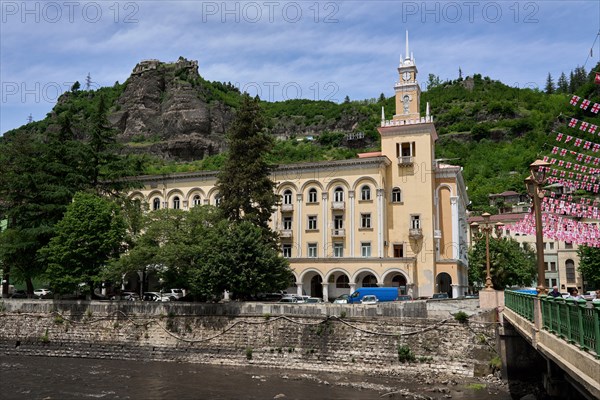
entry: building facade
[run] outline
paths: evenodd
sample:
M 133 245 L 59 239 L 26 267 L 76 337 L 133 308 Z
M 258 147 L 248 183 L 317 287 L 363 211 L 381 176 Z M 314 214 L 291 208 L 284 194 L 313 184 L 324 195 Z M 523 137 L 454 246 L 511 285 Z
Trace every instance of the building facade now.
M 427 297 L 439 292 L 446 292 L 452 297 L 464 295 L 468 287 L 467 269 L 468 231 L 466 208 L 469 202 L 460 167 L 442 164 L 435 160 L 436 131 L 428 106 L 425 117 L 420 115 L 420 91 L 414 59 L 409 53 L 407 40 L 407 54 L 398 67 L 399 79 L 395 85 L 396 113 L 391 120 L 385 120 L 383 109 L 381 125 L 378 129 L 381 136 L 381 152 L 363 154 L 351 160 L 293 164 L 279 167 L 272 174 L 281 203 L 271 219 L 272 227 L 280 236 L 282 255 L 289 259 L 296 279 L 290 290 L 328 300 L 363 286 L 397 286 L 400 293 L 420 297 Z M 132 192 L 130 196 L 148 204 L 149 210 L 164 208 L 186 209 L 205 204 L 218 205 L 219 195 L 215 188 L 217 174 L 212 171 L 141 177 L 144 189 Z
M 584 288 L 583 279 L 579 269 L 579 257 L 577 253 L 578 246 L 573 243 L 545 238 L 543 243 L 545 271 L 545 284 L 547 288 L 558 287 L 561 292 L 565 293 L 569 290 L 575 288 L 582 292 Z M 529 197 L 510 191 L 498 194 L 489 194 L 490 205 L 496 205 L 500 210 L 500 214 L 490 216 L 490 222 L 494 224 L 500 222 L 505 226 L 501 236 L 512 238 L 523 246 L 526 244 L 535 251 L 536 247 L 536 236 L 511 231 L 510 226 L 524 219 L 532 206 Z M 469 220 L 469 226 L 474 222 L 480 224 L 484 222 L 482 216 L 471 216 Z M 532 282 L 532 287 L 536 286 L 537 282 Z

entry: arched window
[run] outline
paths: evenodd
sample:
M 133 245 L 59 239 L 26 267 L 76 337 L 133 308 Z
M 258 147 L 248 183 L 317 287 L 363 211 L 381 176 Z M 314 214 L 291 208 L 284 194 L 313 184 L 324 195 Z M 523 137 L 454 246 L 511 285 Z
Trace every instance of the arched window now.
M 317 203 L 317 191 L 315 188 L 311 188 L 308 193 L 308 203 Z
M 366 201 L 371 200 L 371 190 L 369 186 L 368 185 L 364 185 L 361 189 L 361 200 Z
M 173 198 L 173 209 L 180 209 L 180 198 L 177 196 Z
M 289 190 L 285 190 L 283 194 L 283 204 L 292 204 L 292 191 L 288 189 Z
M 193 198 L 193 206 L 196 206 L 201 205 L 201 199 L 200 195 L 195 195 Z
M 344 200 L 344 192 L 342 188 L 341 187 L 337 187 L 334 191 L 334 202 L 343 202 Z
M 568 259 L 565 263 L 566 271 L 566 278 L 567 282 L 575 282 L 576 280 L 575 267 L 574 261 L 572 259 Z
M 392 202 L 394 203 L 398 203 L 402 202 L 401 190 L 397 187 L 394 187 L 392 191 Z
M 159 210 L 160 208 L 160 204 L 161 202 L 159 198 L 154 198 L 153 201 L 153 210 Z
M 364 287 L 377 287 L 377 280 L 375 276 L 371 274 L 370 274 L 364 277 L 362 283 L 363 288 Z
M 215 195 L 215 206 L 220 206 L 222 199 L 222 197 L 219 192 L 218 194 Z
M 345 275 L 340 275 L 336 280 L 336 288 L 339 288 L 346 289 L 350 288 L 349 283 L 349 278 Z

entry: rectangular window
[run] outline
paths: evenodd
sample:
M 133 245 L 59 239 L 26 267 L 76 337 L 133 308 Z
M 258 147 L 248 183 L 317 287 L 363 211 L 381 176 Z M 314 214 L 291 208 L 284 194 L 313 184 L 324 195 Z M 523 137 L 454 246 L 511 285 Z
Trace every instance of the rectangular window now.
M 308 243 L 308 257 L 311 258 L 316 258 L 317 256 L 317 243 Z
M 573 243 L 571 242 L 565 242 L 565 249 L 573 249 Z
M 283 257 L 288 258 L 290 258 L 292 255 L 292 248 L 291 244 L 283 244 L 282 249 Z
M 549 245 L 549 249 L 552 250 L 554 249 L 554 242 L 550 242 Z
M 371 243 L 369 242 L 361 242 L 361 253 L 362 257 L 371 257 Z
M 421 229 L 420 218 L 420 216 L 418 215 L 411 215 L 411 221 L 410 225 L 411 229 Z
M 292 217 L 284 217 L 283 220 L 283 229 L 286 230 L 291 230 L 292 228 Z
M 333 256 L 339 258 L 339 257 L 343 257 L 343 243 L 334 243 L 333 245 L 333 249 L 334 253 Z
M 550 271 L 556 271 L 556 262 L 550 262 Z
M 394 244 L 393 247 L 393 257 L 396 258 L 402 258 L 404 257 L 403 244 Z
M 308 203 L 317 203 L 317 193 L 316 189 L 310 189 L 308 195 Z
M 308 216 L 308 230 L 317 230 L 317 216 L 313 215 L 309 215 L 311 216 Z
M 371 228 L 371 214 L 369 213 L 361 213 L 361 228 Z

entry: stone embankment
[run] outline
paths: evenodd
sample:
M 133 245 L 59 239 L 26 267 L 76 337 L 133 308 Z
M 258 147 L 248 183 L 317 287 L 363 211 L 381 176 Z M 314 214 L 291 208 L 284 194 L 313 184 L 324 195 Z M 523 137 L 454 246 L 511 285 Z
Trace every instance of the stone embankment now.
M 495 313 L 479 313 L 476 300 L 428 301 L 381 304 L 374 306 L 352 305 L 284 305 L 264 303 L 196 304 L 177 303 L 56 301 L 46 300 L 4 300 L 0 305 L 0 351 L 6 355 L 26 355 L 138 360 L 159 360 L 226 365 L 254 365 L 264 367 L 393 375 L 405 373 L 441 373 L 469 377 L 490 374 L 490 361 L 495 355 Z M 470 316 L 467 322 L 460 322 L 452 315 L 460 311 Z

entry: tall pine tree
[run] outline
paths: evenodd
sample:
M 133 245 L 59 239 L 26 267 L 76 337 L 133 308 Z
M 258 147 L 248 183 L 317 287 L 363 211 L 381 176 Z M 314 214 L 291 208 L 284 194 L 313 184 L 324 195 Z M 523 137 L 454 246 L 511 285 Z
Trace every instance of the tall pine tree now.
M 549 72 L 546 81 L 545 90 L 546 94 L 553 94 L 555 90 L 555 86 L 553 80 L 553 79 L 550 73 Z
M 569 85 L 567 78 L 564 72 L 562 72 L 557 82 L 557 92 L 560 93 L 564 94 L 568 93 Z
M 240 108 L 237 112 L 236 118 L 232 124 L 227 136 L 228 154 L 224 167 L 218 175 L 217 187 L 222 197 L 220 207 L 225 217 L 232 221 L 249 221 L 262 228 L 267 232 L 271 232 L 268 223 L 279 199 L 274 192 L 275 184 L 270 178 L 271 167 L 264 158 L 274 145 L 274 139 L 264 131 L 264 119 L 258 98 L 252 99 L 249 95 L 245 94 Z

